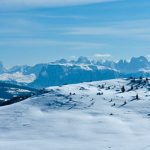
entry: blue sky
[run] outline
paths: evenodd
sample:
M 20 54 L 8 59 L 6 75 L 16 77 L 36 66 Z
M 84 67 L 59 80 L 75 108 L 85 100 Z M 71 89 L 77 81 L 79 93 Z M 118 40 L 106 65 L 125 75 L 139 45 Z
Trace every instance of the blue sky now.
M 16 0 L 0 0 L 0 60 L 4 62 L 5 65 L 10 66 L 17 64 L 33 64 L 41 62 L 49 62 L 61 58 L 68 58 L 82 56 L 94 57 L 95 55 L 98 57 L 109 57 L 115 60 L 122 58 L 128 60 L 131 56 L 150 55 L 150 1 L 148 0 L 82 0 L 24 0 L 20 1 Z

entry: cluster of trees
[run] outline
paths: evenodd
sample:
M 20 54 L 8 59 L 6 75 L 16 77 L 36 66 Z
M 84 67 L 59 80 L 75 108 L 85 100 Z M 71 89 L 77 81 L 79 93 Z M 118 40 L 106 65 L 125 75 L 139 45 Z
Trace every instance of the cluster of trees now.
M 139 78 L 130 77 L 131 82 L 134 83 L 138 82 L 140 85 L 143 81 L 143 83 L 148 83 L 150 79 L 146 77 L 147 78 L 143 78 L 141 75 Z
M 17 103 L 26 99 L 32 96 L 32 93 L 30 93 L 26 95 L 22 95 L 14 97 L 11 99 L 7 101 L 0 101 L 0 106 L 5 106 L 10 105 L 16 103 Z

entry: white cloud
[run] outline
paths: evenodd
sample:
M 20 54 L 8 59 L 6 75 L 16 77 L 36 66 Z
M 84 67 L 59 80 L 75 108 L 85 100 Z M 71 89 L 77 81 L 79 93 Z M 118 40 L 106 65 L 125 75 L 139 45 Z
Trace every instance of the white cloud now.
M 101 58 L 107 57 L 111 57 L 111 55 L 109 54 L 95 54 L 94 57 Z
M 106 60 L 107 59 L 108 60 L 112 58 L 112 55 L 110 54 L 96 54 L 92 57 L 94 57 L 94 59 L 99 60 Z
M 0 8 L 12 8 L 10 9 L 19 8 L 24 8 L 39 7 L 46 7 L 61 6 L 77 5 L 87 4 L 96 3 L 110 2 L 117 1 L 115 0 L 1 0 L 0 3 Z
M 128 21 L 116 22 L 112 22 L 112 24 L 108 26 L 99 26 L 85 27 L 87 26 L 83 27 L 72 28 L 68 29 L 68 33 L 67 31 L 66 34 L 71 35 L 83 35 L 92 36 L 90 35 L 107 36 L 123 37 L 132 38 L 140 38 L 149 40 L 150 38 L 150 27 L 148 25 L 150 22 L 150 20 L 135 20 L 133 21 Z
M 99 49 L 105 46 L 107 46 L 103 43 L 90 42 L 80 41 L 82 42 L 76 41 L 58 41 L 47 39 L 32 39 L 29 38 L 25 39 L 21 39 L 5 40 L 1 40 L 0 42 L 0 46 L 6 46 L 8 45 L 12 47 L 24 47 L 25 44 L 27 48 L 28 47 L 42 47 L 40 46 L 49 47 L 61 47 L 65 48 L 64 47 L 68 48 L 72 50 L 76 50 L 91 49 Z
M 74 60 L 77 59 L 77 56 L 70 56 L 70 60 Z
M 121 27 L 117 26 L 115 27 L 111 26 L 113 27 L 88 27 L 74 28 L 72 31 L 68 32 L 68 34 L 73 35 L 114 35 L 118 36 L 123 35 L 129 36 L 128 35 L 132 36 L 133 35 L 137 35 L 141 34 L 140 35 L 148 33 L 150 33 L 150 28 L 141 28 L 143 27 L 139 28 L 141 27 L 135 28 L 128 28 L 121 26 L 123 27 L 119 26 Z

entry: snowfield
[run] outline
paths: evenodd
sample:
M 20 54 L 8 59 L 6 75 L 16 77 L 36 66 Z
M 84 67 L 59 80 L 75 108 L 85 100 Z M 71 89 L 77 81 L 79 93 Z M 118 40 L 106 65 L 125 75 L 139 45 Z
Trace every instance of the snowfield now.
M 83 83 L 74 85 L 69 85 L 58 87 L 48 87 L 49 93 L 37 97 L 33 97 L 18 103 L 8 106 L 0 107 L 0 150 L 150 150 L 150 86 L 148 82 L 147 83 L 143 82 L 139 84 L 138 82 L 132 83 L 130 80 L 121 79 L 111 80 L 87 83 Z M 120 91 L 123 85 L 126 91 L 124 93 Z M 136 98 L 138 93 L 138 99 Z
M 24 74 L 20 72 L 15 72 L 17 73 L 10 74 L 8 73 L 0 74 L 0 81 L 15 81 L 19 83 L 29 83 L 33 82 L 36 78 L 37 77 L 33 74 L 28 75 L 24 75 Z

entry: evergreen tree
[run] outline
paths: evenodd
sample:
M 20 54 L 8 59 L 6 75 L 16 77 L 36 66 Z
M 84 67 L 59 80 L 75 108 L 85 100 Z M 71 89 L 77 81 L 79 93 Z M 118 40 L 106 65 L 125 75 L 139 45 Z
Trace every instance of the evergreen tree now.
M 137 93 L 136 98 L 136 100 L 139 100 L 139 97 Z
M 121 89 L 122 93 L 126 92 L 125 91 L 125 87 L 123 85 Z

